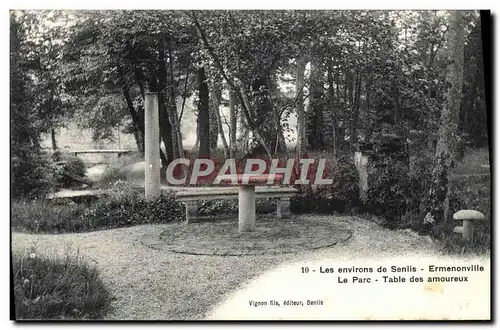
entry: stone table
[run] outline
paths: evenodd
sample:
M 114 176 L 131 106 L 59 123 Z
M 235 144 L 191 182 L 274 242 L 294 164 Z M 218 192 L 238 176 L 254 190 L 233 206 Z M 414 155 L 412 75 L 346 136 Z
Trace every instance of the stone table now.
M 282 174 L 266 174 L 252 175 L 239 174 L 235 175 L 225 175 L 223 181 L 229 181 L 233 182 L 236 181 L 238 186 L 238 199 L 239 203 L 238 208 L 238 228 L 239 232 L 250 232 L 255 230 L 256 207 L 255 206 L 255 186 L 259 184 L 267 184 L 268 180 L 272 180 L 274 183 L 279 182 L 283 179 L 284 175 Z M 248 183 L 243 181 L 248 177 Z

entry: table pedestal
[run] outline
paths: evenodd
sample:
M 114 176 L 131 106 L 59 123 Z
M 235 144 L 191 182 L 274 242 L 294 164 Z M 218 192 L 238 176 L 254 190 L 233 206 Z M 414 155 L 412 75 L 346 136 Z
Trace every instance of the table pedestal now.
M 240 185 L 239 188 L 239 208 L 238 225 L 238 229 L 240 233 L 245 232 L 250 232 L 255 230 L 255 220 L 256 216 L 255 203 L 255 186 L 251 185 Z

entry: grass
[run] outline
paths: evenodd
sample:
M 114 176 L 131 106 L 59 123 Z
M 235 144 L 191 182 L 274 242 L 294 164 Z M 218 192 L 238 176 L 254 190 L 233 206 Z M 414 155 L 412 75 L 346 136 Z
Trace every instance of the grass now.
M 156 201 L 152 202 L 146 201 L 140 190 L 124 185 L 120 185 L 109 191 L 109 195 L 89 204 L 78 204 L 72 203 L 66 204 L 37 200 L 20 200 L 12 202 L 11 211 L 11 226 L 13 230 L 36 233 L 36 232 L 52 234 L 74 232 L 83 232 L 129 226 L 140 224 L 176 222 L 184 219 L 184 212 L 183 205 L 175 201 L 172 195 L 165 194 Z
M 82 216 L 88 207 L 86 205 L 76 204 L 67 205 L 41 201 L 37 200 L 20 200 L 11 202 L 11 226 L 13 230 L 20 231 L 25 231 L 34 233 L 39 232 L 43 233 L 47 232 L 52 233 L 68 232 L 80 227 L 79 223 L 84 220 Z
M 488 148 L 481 148 L 479 149 L 470 149 L 466 151 L 463 160 L 457 163 L 455 167 L 452 171 L 453 175 L 464 175 L 485 174 L 490 173 L 490 168 L 481 167 L 484 165 L 490 165 L 489 154 Z
M 127 174 L 124 170 L 125 167 L 144 160 L 143 155 L 139 152 L 136 153 L 128 154 L 117 157 L 112 160 L 106 168 L 96 184 L 97 188 L 108 188 L 112 186 L 118 182 L 127 180 Z
M 463 242 L 460 234 L 452 233 L 453 227 L 463 225 L 456 221 L 444 224 L 438 230 L 441 234 L 439 238 L 443 249 L 448 252 L 453 254 L 460 253 L 464 250 L 471 253 L 481 254 L 485 254 L 489 253 L 491 246 L 491 183 L 490 168 L 483 168 L 482 165 L 490 165 L 489 158 L 489 150 L 485 148 L 467 151 L 462 161 L 457 163 L 456 167 L 452 171 L 450 207 L 452 213 L 456 212 L 462 209 L 472 209 L 482 212 L 485 216 L 485 221 L 482 221 L 474 223 L 474 236 L 472 241 L 468 242 Z
M 48 257 L 40 254 L 33 246 L 27 253 L 17 253 L 12 256 L 12 267 L 15 298 L 15 314 L 17 320 L 53 320 L 76 319 L 100 319 L 108 311 L 112 298 L 107 288 L 102 281 L 98 270 L 86 264 L 80 255 L 73 256 L 68 254 L 64 258 Z

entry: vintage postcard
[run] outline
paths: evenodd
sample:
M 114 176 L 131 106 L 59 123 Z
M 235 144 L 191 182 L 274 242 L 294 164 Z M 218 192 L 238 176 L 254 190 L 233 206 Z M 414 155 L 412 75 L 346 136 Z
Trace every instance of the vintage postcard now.
M 263 320 L 393 321 L 491 320 L 491 142 L 492 25 L 489 11 L 457 10 L 35 10 L 10 10 L 11 320 L 134 320 L 138 321 Z

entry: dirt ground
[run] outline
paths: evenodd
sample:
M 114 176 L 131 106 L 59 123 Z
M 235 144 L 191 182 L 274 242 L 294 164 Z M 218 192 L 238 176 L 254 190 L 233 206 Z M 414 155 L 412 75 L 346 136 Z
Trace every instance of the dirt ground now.
M 69 253 L 81 253 L 89 263 L 96 265 L 101 272 L 103 279 L 115 297 L 112 310 L 105 318 L 111 320 L 161 320 L 204 319 L 209 315 L 215 306 L 225 300 L 253 279 L 279 266 L 311 259 L 326 255 L 342 260 L 361 255 L 382 257 L 387 256 L 400 256 L 415 250 L 425 253 L 438 254 L 436 245 L 427 237 L 422 237 L 408 231 L 391 231 L 383 228 L 371 221 L 355 217 L 343 216 L 336 219 L 346 223 L 353 232 L 353 236 L 348 240 L 333 247 L 311 251 L 278 255 L 246 256 L 209 256 L 189 255 L 151 249 L 141 244 L 140 239 L 143 235 L 162 232 L 169 225 L 145 225 L 86 233 L 55 235 L 36 235 L 12 233 L 12 246 L 15 251 L 26 249 L 35 244 L 38 253 L 59 255 Z

